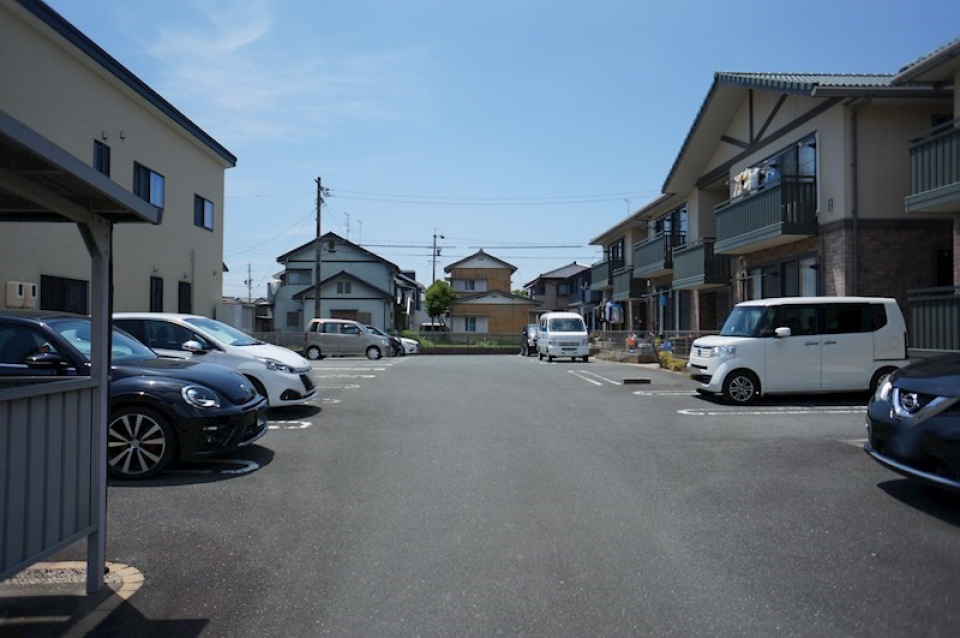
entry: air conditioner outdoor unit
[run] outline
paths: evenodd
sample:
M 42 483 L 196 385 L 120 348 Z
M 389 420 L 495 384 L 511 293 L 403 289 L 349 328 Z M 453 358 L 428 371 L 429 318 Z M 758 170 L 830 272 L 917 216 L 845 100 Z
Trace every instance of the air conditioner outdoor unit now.
M 38 284 L 30 282 L 21 282 L 24 288 L 23 301 L 23 308 L 34 309 L 37 307 L 38 301 Z
M 7 281 L 5 287 L 6 291 L 5 298 L 5 306 L 8 308 L 22 308 L 24 301 L 24 283 L 17 281 Z

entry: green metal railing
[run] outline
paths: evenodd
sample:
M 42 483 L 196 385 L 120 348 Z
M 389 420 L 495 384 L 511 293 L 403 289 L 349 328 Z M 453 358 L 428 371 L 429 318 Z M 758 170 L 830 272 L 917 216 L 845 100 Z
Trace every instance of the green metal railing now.
M 910 141 L 909 155 L 910 159 L 910 194 L 914 195 L 947 186 L 960 183 L 960 117 L 926 131 L 923 135 Z
M 611 275 L 609 261 L 605 260 L 592 265 L 591 272 L 591 288 L 595 289 L 610 285 L 611 281 Z
M 752 237 L 763 238 L 793 234 L 816 234 L 817 229 L 816 212 L 816 180 L 812 177 L 786 178 L 779 184 L 767 188 L 757 193 L 721 203 L 715 207 L 717 243 L 721 250 L 743 238 Z
M 910 337 L 909 342 L 911 349 L 946 351 L 960 351 L 960 287 L 942 287 L 938 288 L 918 289 L 908 291 L 907 303 L 910 316 Z
M 673 256 L 673 274 L 674 282 L 694 282 L 699 283 L 726 282 L 730 276 L 729 258 L 725 255 L 717 255 L 714 251 L 715 240 L 711 238 L 704 238 L 695 244 L 685 246 L 675 249 Z

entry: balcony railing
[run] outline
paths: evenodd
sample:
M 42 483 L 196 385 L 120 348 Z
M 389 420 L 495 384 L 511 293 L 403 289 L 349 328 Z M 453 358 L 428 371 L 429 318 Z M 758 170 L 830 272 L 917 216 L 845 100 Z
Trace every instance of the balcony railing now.
M 676 247 L 683 245 L 686 241 L 686 233 L 680 232 L 666 232 L 634 245 L 634 277 L 654 277 L 669 273 L 673 267 L 673 252 Z
M 907 210 L 911 212 L 933 211 L 950 212 L 960 211 L 960 117 L 927 131 L 922 136 L 911 140 L 909 149 L 910 161 L 910 194 L 907 198 Z
M 617 300 L 630 298 L 632 271 L 631 267 L 624 267 L 615 271 L 613 275 L 613 289 L 612 298 Z
M 811 177 L 791 178 L 786 176 L 781 183 L 767 188 L 757 193 L 722 203 L 715 208 L 717 233 L 715 249 L 718 253 L 742 253 L 790 242 L 804 236 L 815 236 L 817 232 L 816 207 L 816 180 Z
M 612 282 L 611 279 L 610 265 L 608 259 L 594 264 L 591 269 L 591 289 L 595 290 L 604 288 L 610 286 Z
M 909 290 L 907 300 L 910 317 L 910 337 L 909 342 L 911 350 L 922 350 L 939 352 L 960 351 L 960 287 L 942 287 L 925 289 Z
M 690 289 L 710 286 L 727 285 L 730 280 L 730 264 L 728 256 L 715 254 L 714 249 L 715 240 L 711 238 L 705 238 L 694 244 L 681 247 L 674 250 L 673 257 L 673 289 Z

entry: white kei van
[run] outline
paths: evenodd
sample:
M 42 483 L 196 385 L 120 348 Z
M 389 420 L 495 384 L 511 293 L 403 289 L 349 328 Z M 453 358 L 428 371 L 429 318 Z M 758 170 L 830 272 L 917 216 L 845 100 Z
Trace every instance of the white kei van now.
M 908 363 L 906 325 L 896 300 L 887 298 L 843 297 L 792 297 L 762 299 L 740 303 L 732 310 L 719 335 L 699 338 L 692 343 L 688 365 L 693 378 L 702 382 L 697 392 L 722 394 L 726 401 L 737 404 L 749 404 L 766 394 L 859 391 L 874 390 L 886 375 Z
M 549 312 L 542 315 L 539 320 L 539 336 L 537 342 L 538 357 L 542 360 L 545 356 L 550 362 L 556 357 L 570 357 L 573 361 L 581 357 L 585 363 L 589 360 L 589 345 L 587 328 L 582 317 L 578 313 L 568 312 Z

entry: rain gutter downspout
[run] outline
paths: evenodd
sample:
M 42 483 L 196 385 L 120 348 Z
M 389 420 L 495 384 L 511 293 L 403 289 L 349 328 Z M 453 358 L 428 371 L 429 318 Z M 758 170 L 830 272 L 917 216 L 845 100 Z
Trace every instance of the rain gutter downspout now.
M 852 228 L 852 263 L 853 267 L 851 292 L 853 297 L 859 295 L 859 267 L 860 263 L 859 254 L 860 235 L 859 220 L 858 140 L 858 117 L 860 108 L 865 105 L 866 101 L 858 100 L 853 103 L 851 115 L 852 150 L 852 163 L 851 167 L 852 187 L 851 206 Z

